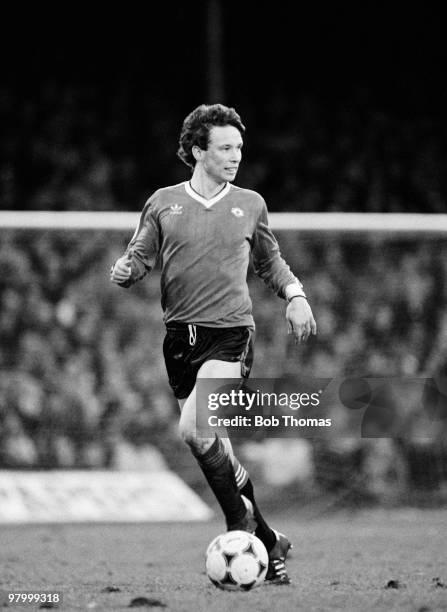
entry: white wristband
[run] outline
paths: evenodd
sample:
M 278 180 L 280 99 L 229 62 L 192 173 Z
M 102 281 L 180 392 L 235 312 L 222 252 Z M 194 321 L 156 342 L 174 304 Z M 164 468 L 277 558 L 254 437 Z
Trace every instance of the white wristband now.
M 306 295 L 300 283 L 292 283 L 287 286 L 285 290 L 285 295 L 286 299 L 290 302 L 294 297 L 302 297 L 306 299 Z
M 293 299 L 303 299 L 307 301 L 307 297 L 304 295 L 295 295 L 288 299 L 289 305 Z

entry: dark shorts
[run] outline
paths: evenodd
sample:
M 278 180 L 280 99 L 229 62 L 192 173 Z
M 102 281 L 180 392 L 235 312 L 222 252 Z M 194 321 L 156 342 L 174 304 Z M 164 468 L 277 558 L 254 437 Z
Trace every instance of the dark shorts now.
M 241 361 L 241 376 L 247 378 L 250 372 L 253 360 L 252 331 L 248 327 L 215 328 L 179 323 L 168 323 L 163 346 L 163 350 L 169 383 L 178 399 L 187 398 L 195 386 L 198 371 L 205 362 L 212 359 L 233 362 Z

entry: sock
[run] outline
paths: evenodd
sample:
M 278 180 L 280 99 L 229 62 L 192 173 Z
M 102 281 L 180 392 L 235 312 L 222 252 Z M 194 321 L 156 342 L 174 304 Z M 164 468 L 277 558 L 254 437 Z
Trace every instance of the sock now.
M 247 472 L 247 480 L 245 485 L 240 490 L 241 494 L 248 498 L 252 503 L 254 512 L 254 516 L 257 523 L 255 534 L 264 544 L 268 552 L 270 552 L 276 543 L 276 536 L 272 529 L 268 525 L 262 515 L 255 501 L 253 484 L 248 476 Z
M 196 455 L 197 460 L 224 513 L 227 525 L 229 527 L 238 523 L 245 517 L 247 510 L 239 492 L 232 463 L 220 439 L 217 436 L 211 447 L 202 455 Z

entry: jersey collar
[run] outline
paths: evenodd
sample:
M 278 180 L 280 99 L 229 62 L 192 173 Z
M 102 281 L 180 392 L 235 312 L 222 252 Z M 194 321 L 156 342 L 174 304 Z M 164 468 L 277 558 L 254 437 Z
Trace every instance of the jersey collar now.
M 231 183 L 227 182 L 224 188 L 214 197 L 208 200 L 204 198 L 192 189 L 188 181 L 187 180 L 184 184 L 185 189 L 188 195 L 200 203 L 208 209 L 220 200 L 227 195 L 231 187 Z

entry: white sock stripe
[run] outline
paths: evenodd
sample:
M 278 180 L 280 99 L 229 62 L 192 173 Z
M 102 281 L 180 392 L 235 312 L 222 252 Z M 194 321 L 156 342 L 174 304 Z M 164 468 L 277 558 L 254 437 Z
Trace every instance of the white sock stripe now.
M 242 466 L 237 470 L 236 475 L 236 479 L 244 478 L 247 474 L 247 472 Z
M 244 476 L 243 476 L 235 481 L 239 489 L 243 488 L 243 487 L 246 483 L 247 482 L 247 478 Z

